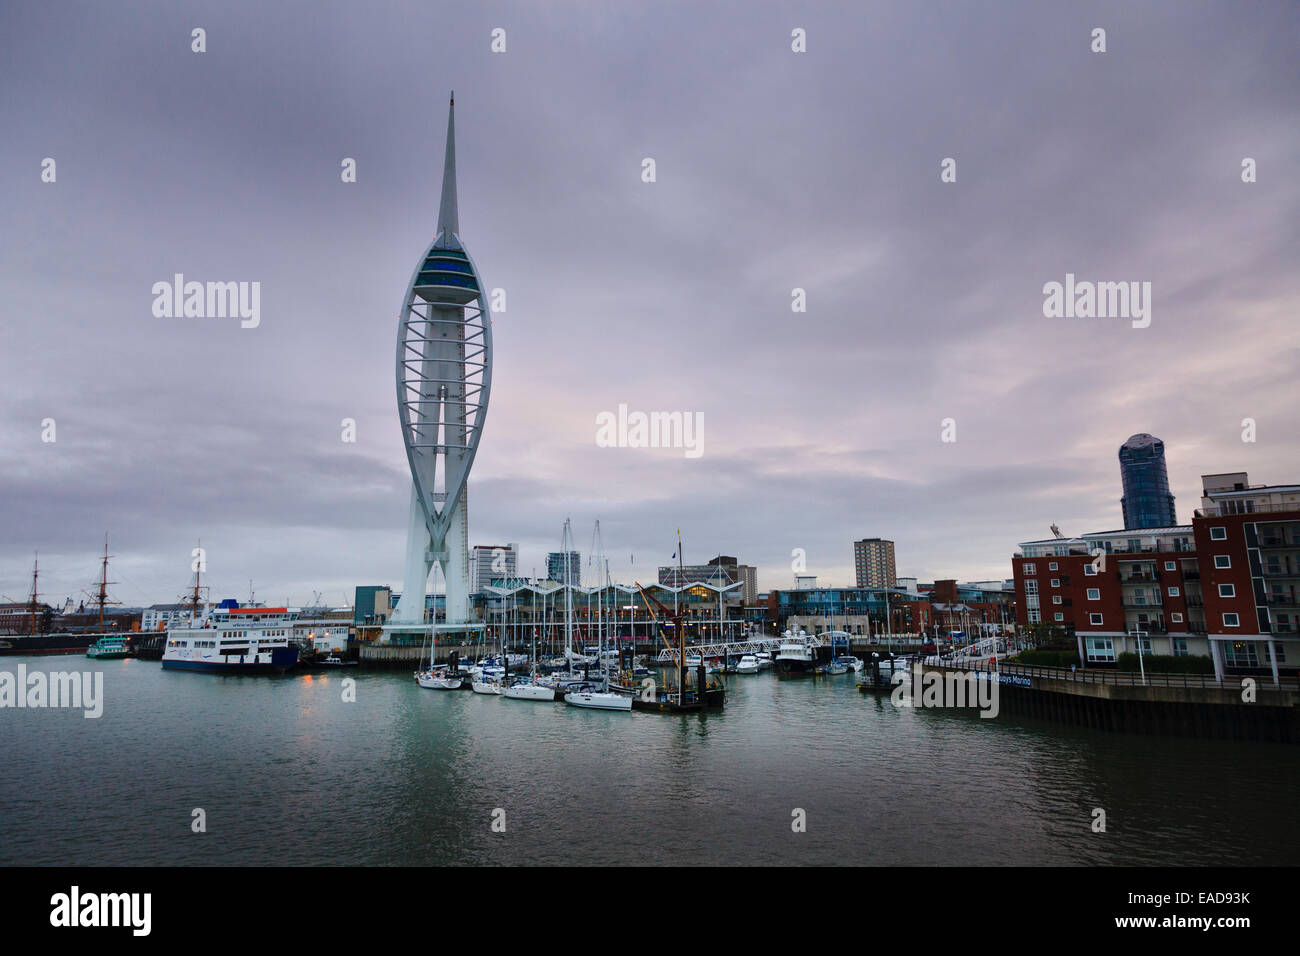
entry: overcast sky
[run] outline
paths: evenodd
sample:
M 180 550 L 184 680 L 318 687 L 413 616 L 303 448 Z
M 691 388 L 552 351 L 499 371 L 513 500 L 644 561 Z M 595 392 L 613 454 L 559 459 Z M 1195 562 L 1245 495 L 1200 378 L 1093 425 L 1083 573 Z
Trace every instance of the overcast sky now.
M 853 539 L 876 535 L 896 540 L 899 574 L 968 580 L 1006 577 L 1018 541 L 1122 527 L 1117 448 L 1136 431 L 1164 438 L 1179 520 L 1190 521 L 1203 473 L 1248 469 L 1253 482 L 1299 481 L 1297 383 L 1300 378 L 1300 9 L 1294 2 L 1049 4 L 1041 3 L 9 3 L 0 14 L 0 593 L 24 600 L 38 549 L 47 600 L 90 588 L 107 531 L 117 598 L 131 605 L 173 601 L 189 581 L 190 550 L 202 539 L 214 595 L 294 602 L 351 600 L 356 584 L 400 583 L 410 478 L 397 424 L 392 360 L 403 291 L 436 225 L 448 92 L 456 89 L 461 234 L 489 286 L 507 290 L 507 310 L 494 317 L 495 370 L 486 427 L 469 486 L 470 544 L 522 543 L 521 571 L 541 570 L 569 515 L 584 553 L 598 517 L 614 576 L 645 581 L 670 557 L 680 527 L 688 563 L 726 552 L 759 567 L 759 588 L 790 586 L 793 548 L 823 583 L 851 583 Z M 154 317 L 152 285 L 179 272 L 196 281 L 260 281 L 262 322 Z M 633 410 L 702 412 L 704 451 L 596 447 L 596 416 L 623 403 Z M 1078 279 L 1152 282 L 1152 320 L 1044 318 L 1043 285 Z M 1106 53 L 1090 52 L 1092 28 L 1106 28 Z M 343 158 L 357 160 L 358 182 L 341 182 Z M 956 183 L 939 181 L 943 158 L 956 159 Z M 1242 158 L 1256 160 L 1258 182 L 1242 183 Z M 357 420 L 357 442 L 340 440 L 344 417 Z M 807 312 L 791 312 L 793 288 L 806 289 Z M 193 28 L 206 29 L 206 53 L 191 52 Z M 1244 417 L 1257 420 L 1257 442 L 1241 441 Z M 941 442 L 942 419 L 956 419 L 956 442 Z M 41 182 L 43 158 L 56 160 L 56 182 Z M 793 29 L 805 29 L 807 53 L 791 51 Z M 643 158 L 655 159 L 657 182 L 642 182 Z M 42 442 L 43 419 L 55 419 L 57 441 Z M 491 52 L 496 27 L 505 29 L 506 53 Z

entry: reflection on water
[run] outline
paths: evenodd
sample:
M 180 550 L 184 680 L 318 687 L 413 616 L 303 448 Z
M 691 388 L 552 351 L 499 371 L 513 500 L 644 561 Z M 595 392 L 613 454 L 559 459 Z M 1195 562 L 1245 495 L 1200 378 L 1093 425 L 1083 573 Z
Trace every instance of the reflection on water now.
M 104 716 L 88 721 L 77 711 L 0 709 L 0 863 L 108 864 L 444 864 L 611 863 L 1044 864 L 1295 863 L 1289 808 L 1300 778 L 1294 747 L 1108 734 L 1042 722 L 894 708 L 887 699 L 857 693 L 851 675 L 823 678 L 731 677 L 725 712 L 693 717 L 588 711 L 560 705 L 419 689 L 405 674 L 356 673 L 356 702 L 344 702 L 339 674 L 272 679 L 164 672 L 153 662 L 9 657 L 0 668 L 104 670 Z M 207 834 L 191 833 L 191 811 L 206 811 Z M 1106 811 L 1107 833 L 1092 833 L 1093 808 Z M 793 809 L 806 810 L 807 832 L 791 832 Z M 506 810 L 506 833 L 490 830 L 495 808 Z

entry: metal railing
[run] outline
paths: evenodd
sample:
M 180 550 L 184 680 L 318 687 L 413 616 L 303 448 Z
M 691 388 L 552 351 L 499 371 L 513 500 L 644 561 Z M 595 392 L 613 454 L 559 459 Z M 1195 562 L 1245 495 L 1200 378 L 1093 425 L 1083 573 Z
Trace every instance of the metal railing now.
M 1274 687 L 1272 674 L 1227 674 L 1222 682 L 1212 675 L 1147 673 L 1144 680 L 1141 674 L 1134 672 L 1089 668 L 1067 668 L 1013 664 L 1000 661 L 995 667 L 987 661 L 954 659 L 932 656 L 924 659 L 925 664 L 1029 677 L 1037 677 L 1086 683 L 1125 686 L 1158 686 L 1236 690 L 1241 679 L 1252 676 L 1261 687 Z M 1300 688 L 1300 675 L 1279 675 L 1280 688 Z

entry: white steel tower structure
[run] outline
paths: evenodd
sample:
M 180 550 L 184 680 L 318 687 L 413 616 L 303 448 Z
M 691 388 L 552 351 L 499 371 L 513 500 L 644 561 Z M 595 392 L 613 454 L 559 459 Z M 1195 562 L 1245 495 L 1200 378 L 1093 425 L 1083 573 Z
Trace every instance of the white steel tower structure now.
M 491 340 L 490 313 L 476 269 L 458 234 L 453 95 L 449 111 L 441 201 L 435 237 L 416 266 L 403 301 L 397 342 L 396 375 L 398 414 L 412 478 L 404 578 L 401 598 L 385 632 L 428 633 L 432 630 L 475 630 L 483 625 L 471 623 L 466 483 L 480 440 L 487 409 L 491 378 Z M 446 626 L 435 629 L 425 623 L 425 594 L 433 563 L 440 564 L 446 584 Z

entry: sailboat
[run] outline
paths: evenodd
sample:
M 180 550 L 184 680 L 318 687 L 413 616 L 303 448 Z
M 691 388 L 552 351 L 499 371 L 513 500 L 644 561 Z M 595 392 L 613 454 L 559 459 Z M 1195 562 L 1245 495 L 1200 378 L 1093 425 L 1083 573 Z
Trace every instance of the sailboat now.
M 425 670 L 415 672 L 415 678 L 420 687 L 428 689 L 445 690 L 456 690 L 462 687 L 463 681 L 461 677 L 452 675 L 447 667 L 435 668 L 434 661 L 436 650 L 436 636 L 431 641 L 429 667 Z
M 509 699 L 544 701 L 554 702 L 555 698 L 555 691 L 553 687 L 543 685 L 537 682 L 537 657 L 536 626 L 532 630 L 532 653 L 531 674 L 529 678 L 517 680 L 504 688 L 503 696 Z M 517 621 L 518 600 L 516 595 L 513 601 Z
M 603 586 L 598 591 L 597 620 L 598 654 L 603 676 L 603 687 L 599 690 L 583 688 L 567 692 L 565 696 L 566 703 L 583 708 L 628 712 L 632 711 L 632 697 L 611 691 L 608 664 L 604 651 Z M 598 552 L 597 567 L 601 567 L 604 555 Z M 599 542 L 599 521 L 597 521 L 595 534 Z M 608 569 L 606 563 L 604 573 L 608 580 Z

